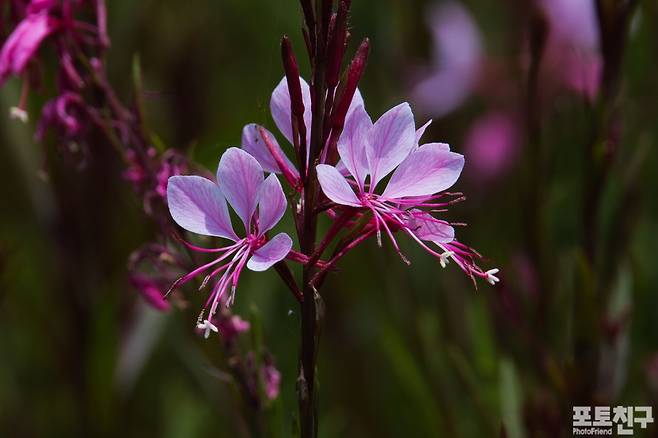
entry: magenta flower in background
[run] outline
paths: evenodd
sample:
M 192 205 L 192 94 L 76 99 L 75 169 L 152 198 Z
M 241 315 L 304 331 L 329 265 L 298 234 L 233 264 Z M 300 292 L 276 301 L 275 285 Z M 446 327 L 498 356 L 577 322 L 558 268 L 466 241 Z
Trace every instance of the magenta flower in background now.
M 264 127 L 253 123 L 245 126 L 242 135 L 242 148 L 256 158 L 266 172 L 282 173 L 291 186 L 298 187 L 299 183 L 299 171 L 286 156 L 273 134 Z M 270 103 L 271 114 L 277 127 L 289 143 L 293 144 L 291 104 L 290 95 L 286 78 L 284 77 L 273 91 Z M 304 121 L 306 128 L 306 148 L 310 146 L 311 118 L 311 100 L 309 86 L 304 79 L 300 77 L 300 82 L 304 107 Z M 358 89 L 357 89 L 346 116 L 346 124 L 348 124 L 356 108 L 363 105 L 363 99 Z
M 472 260 L 479 255 L 454 239 L 454 228 L 446 221 L 438 219 L 422 209 L 430 207 L 431 211 L 445 208 L 454 201 L 436 202 L 454 195 L 444 192 L 453 185 L 459 177 L 464 164 L 464 156 L 450 151 L 448 144 L 438 143 L 418 144 L 426 126 L 416 131 L 413 113 L 407 102 L 390 109 L 373 124 L 362 105 L 355 110 L 355 118 L 345 129 L 345 135 L 337 147 L 342 165 L 347 170 L 348 178 L 338 169 L 342 166 L 317 165 L 317 175 L 323 192 L 332 201 L 340 205 L 367 210 L 373 214 L 374 230 L 381 245 L 381 229 L 386 232 L 399 255 L 408 263 L 402 254 L 393 233 L 400 229 L 422 246 L 425 250 L 439 259 L 443 267 L 451 258 L 471 277 L 478 276 L 492 283 L 496 283 L 495 270 L 484 272 Z M 391 173 L 391 177 L 383 191 L 375 191 L 380 182 Z M 425 242 L 432 242 L 442 249 L 440 253 L 430 248 Z
M 143 274 L 135 273 L 129 277 L 130 283 L 140 294 L 145 301 L 154 308 L 160 311 L 168 311 L 171 307 L 169 302 L 164 297 L 166 287 L 160 282 Z
M 225 315 L 220 318 L 217 324 L 217 326 L 225 342 L 231 342 L 237 338 L 240 334 L 245 332 L 250 329 L 250 322 L 243 320 L 239 315 Z
M 276 399 L 279 395 L 281 379 L 281 374 L 277 368 L 271 363 L 265 363 L 261 368 L 262 377 L 264 385 L 265 395 L 270 401 Z
M 471 169 L 474 177 L 481 181 L 491 181 L 507 171 L 511 166 L 517 153 L 519 145 L 519 128 L 514 116 L 503 111 L 490 111 L 477 119 L 471 126 L 465 141 L 465 153 L 470 157 L 468 165 Z
M 52 6 L 52 2 L 37 2 L 28 9 L 28 14 L 14 30 L 5 42 L 0 52 L 0 87 L 10 75 L 18 75 L 22 74 L 27 64 L 33 57 L 44 39 L 56 30 L 58 26 L 58 21 L 50 16 L 48 9 Z M 48 3 L 44 5 L 40 5 L 40 3 Z
M 546 50 L 546 61 L 551 74 L 558 78 L 567 88 L 591 98 L 595 96 L 599 89 L 602 63 L 599 47 L 599 32 L 596 11 L 595 0 L 539 0 L 540 6 L 548 18 L 550 34 Z
M 65 91 L 45 104 L 42 110 L 42 116 L 38 124 L 35 137 L 39 141 L 43 141 L 49 128 L 54 128 L 65 138 L 71 138 L 77 135 L 80 131 L 83 121 L 83 116 L 85 112 L 86 104 L 80 95 L 69 91 Z
M 479 80 L 479 76 L 483 63 L 483 56 L 482 39 L 476 23 L 466 8 L 461 4 L 454 2 L 449 2 L 433 7 L 429 15 L 429 25 L 431 29 L 434 45 L 432 71 L 416 85 L 413 91 L 413 100 L 423 111 L 439 117 L 448 114 L 464 103 L 471 95 Z
M 547 15 L 550 22 L 551 30 L 551 38 L 565 42 L 579 49 L 598 50 L 599 42 L 599 31 L 597 23 L 595 0 L 540 0 L 540 4 Z
M 268 240 L 265 234 L 279 222 L 287 206 L 287 201 L 276 175 L 272 174 L 264 179 L 262 167 L 255 158 L 239 148 L 230 148 L 221 157 L 217 172 L 217 183 L 199 176 L 174 176 L 169 179 L 167 190 L 167 201 L 172 218 L 183 228 L 193 233 L 227 239 L 234 243 L 228 246 L 212 249 L 201 248 L 187 243 L 188 247 L 197 251 L 221 255 L 211 262 L 203 265 L 177 280 L 172 289 L 213 268 L 204 278 L 202 288 L 214 277 L 221 276 L 214 285 L 199 318 L 198 327 L 204 330 L 207 338 L 211 330 L 217 332 L 218 328 L 211 322 L 225 293 L 230 288 L 231 292 L 225 302 L 227 306 L 233 303 L 239 276 L 245 266 L 254 271 L 263 271 L 285 258 L 292 246 L 292 241 L 287 234 L 281 233 Z M 246 237 L 239 238 L 233 228 L 227 206 L 227 201 L 243 222 Z M 210 309 L 207 319 L 202 316 L 209 305 Z

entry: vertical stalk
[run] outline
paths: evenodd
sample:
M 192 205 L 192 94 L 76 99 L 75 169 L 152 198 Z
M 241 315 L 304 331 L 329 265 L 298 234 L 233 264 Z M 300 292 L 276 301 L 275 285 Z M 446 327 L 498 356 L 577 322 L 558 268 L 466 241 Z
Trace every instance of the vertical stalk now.
M 305 264 L 302 271 L 303 299 L 301 305 L 301 347 L 298 382 L 298 391 L 301 434 L 303 438 L 317 437 L 318 425 L 317 365 L 318 345 L 323 314 L 321 297 L 311 284 L 315 269 L 311 264 Z M 315 252 L 317 223 L 315 208 L 318 192 L 316 178 L 315 165 L 322 147 L 326 97 L 326 82 L 325 78 L 326 60 L 326 33 L 323 27 L 321 8 L 318 3 L 320 30 L 316 33 L 313 64 L 313 76 L 311 84 L 312 114 L 311 136 L 308 160 L 308 166 L 305 176 L 302 209 L 302 234 L 300 238 L 301 252 L 310 257 Z

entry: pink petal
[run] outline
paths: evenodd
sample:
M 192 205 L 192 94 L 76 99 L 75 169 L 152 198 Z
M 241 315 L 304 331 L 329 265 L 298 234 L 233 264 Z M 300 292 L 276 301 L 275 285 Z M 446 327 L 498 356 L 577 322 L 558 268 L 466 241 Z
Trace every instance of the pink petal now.
M 28 15 L 14 30 L 5 42 L 0 53 L 0 85 L 11 74 L 17 75 L 21 73 L 29 61 L 34 55 L 37 50 L 44 39 L 52 33 L 57 28 L 57 22 L 48 15 L 46 10 L 42 12 Z
M 364 101 L 361 93 L 359 89 L 357 88 L 353 97 L 352 102 L 351 102 L 346 115 L 346 120 L 347 120 L 351 117 L 355 110 L 359 108 L 360 107 L 365 107 Z
M 239 239 L 233 230 L 225 199 L 216 184 L 205 178 L 198 176 L 173 176 L 168 179 L 167 190 L 167 201 L 170 213 L 175 222 L 183 228 L 191 232 L 199 234 L 227 238 L 235 241 Z
M 464 157 L 460 154 L 452 152 L 446 150 L 446 145 L 438 143 L 429 143 L 420 147 L 406 158 L 395 171 L 382 195 L 383 198 L 393 199 L 412 196 L 428 196 L 447 189 L 457 181 L 464 165 Z
M 256 250 L 246 265 L 250 270 L 259 272 L 267 270 L 276 263 L 284 259 L 292 247 L 292 239 L 285 233 L 280 233 L 273 238 L 260 248 Z
M 366 147 L 366 151 L 371 181 L 371 189 L 372 191 L 379 181 L 387 175 L 407 157 L 415 145 L 415 126 L 413 114 L 408 103 L 403 103 L 391 109 L 379 118 L 373 127 Z
M 275 174 L 270 174 L 261 185 L 259 192 L 259 235 L 263 234 L 272 228 L 278 223 L 285 212 L 287 205 L 287 201 L 279 181 Z
M 264 380 L 265 394 L 269 400 L 273 400 L 277 398 L 279 394 L 280 389 L 281 377 L 281 373 L 277 370 L 273 364 L 268 364 L 261 367 L 263 382 Z
M 362 105 L 355 109 L 347 120 L 343 131 L 338 142 L 337 148 L 343 164 L 358 183 L 362 188 L 368 172 L 366 150 L 365 145 L 373 125 L 372 121 Z
M 276 125 L 280 131 L 289 142 L 293 145 L 290 97 L 286 78 L 284 77 L 274 90 L 271 97 L 270 106 L 271 113 Z M 307 136 L 306 141 L 307 147 L 310 143 L 311 121 L 311 102 L 309 86 L 304 79 L 300 78 L 303 102 L 305 107 L 304 114 L 304 120 Z
M 258 191 L 263 181 L 263 172 L 262 168 L 256 159 L 246 152 L 238 148 L 232 147 L 227 150 L 221 157 L 217 172 L 217 180 L 219 187 L 229 203 L 241 219 L 248 233 L 250 229 L 250 221 L 255 211 L 258 200 Z
M 431 119 L 422 126 L 416 130 L 416 144 L 418 145 L 427 128 L 432 123 L 432 119 Z
M 246 151 L 255 158 L 261 165 L 265 172 L 282 173 L 278 165 L 264 141 L 258 129 L 264 129 L 269 136 L 270 140 L 279 154 L 292 172 L 298 176 L 298 173 L 294 166 L 281 149 L 275 137 L 266 129 L 256 124 L 248 124 L 243 128 L 242 137 L 242 149 Z
M 448 243 L 454 241 L 454 229 L 447 222 L 438 220 L 427 213 L 417 210 L 413 210 L 410 212 L 414 215 L 407 221 L 407 225 L 412 232 L 420 239 L 437 243 Z
M 316 165 L 317 176 L 322 190 L 327 197 L 334 202 L 344 205 L 359 207 L 361 203 L 345 178 L 335 167 L 327 165 Z

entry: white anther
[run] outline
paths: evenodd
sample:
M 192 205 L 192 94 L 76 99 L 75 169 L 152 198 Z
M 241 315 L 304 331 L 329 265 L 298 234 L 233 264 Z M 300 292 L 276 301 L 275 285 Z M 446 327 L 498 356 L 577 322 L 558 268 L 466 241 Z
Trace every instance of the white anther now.
M 204 330 L 204 337 L 206 340 L 209 336 L 211 331 L 215 332 L 216 333 L 218 332 L 218 328 L 208 320 L 207 319 L 202 322 L 203 323 L 198 323 L 196 327 L 199 329 Z
M 28 113 L 24 110 L 18 107 L 11 107 L 9 110 L 9 115 L 10 119 L 18 120 L 24 123 L 27 123 L 29 119 Z
M 446 251 L 441 254 L 439 259 L 441 267 L 445 268 L 449 262 L 450 257 L 454 256 L 455 253 L 452 251 Z
M 498 277 L 495 276 L 499 271 L 498 267 L 485 272 L 487 283 L 488 281 L 491 285 L 495 285 L 495 284 L 500 281 Z

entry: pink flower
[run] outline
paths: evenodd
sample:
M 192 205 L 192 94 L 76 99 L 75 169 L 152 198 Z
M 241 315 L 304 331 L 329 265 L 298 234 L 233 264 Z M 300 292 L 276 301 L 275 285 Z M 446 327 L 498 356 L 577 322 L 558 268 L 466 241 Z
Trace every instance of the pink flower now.
M 427 124 L 416 131 L 413 113 L 407 102 L 390 109 L 373 124 L 363 105 L 355 110 L 355 117 L 346 128 L 342 139 L 337 146 L 341 161 L 338 166 L 317 165 L 317 175 L 323 192 L 332 201 L 341 205 L 362 209 L 372 213 L 375 231 L 380 242 L 382 229 L 387 233 L 395 249 L 405 262 L 393 233 L 399 229 L 416 241 L 427 251 L 438 258 L 443 266 L 452 258 L 468 275 L 481 277 L 492 283 L 496 281 L 493 271 L 484 272 L 472 261 L 478 254 L 454 239 L 454 230 L 448 222 L 435 218 L 422 208 L 443 209 L 455 201 L 436 201 L 454 195 L 444 192 L 458 180 L 464 164 L 464 156 L 450 151 L 448 144 L 438 143 L 418 144 Z M 392 173 L 384 190 L 376 190 L 379 183 Z M 427 246 L 426 241 L 435 243 L 443 252 L 437 252 Z
M 469 165 L 478 179 L 485 181 L 489 181 L 499 176 L 508 170 L 512 164 L 519 144 L 519 129 L 512 115 L 500 111 L 490 111 L 476 120 L 471 127 L 465 142 L 465 150 L 470 158 Z
M 281 374 L 277 369 L 272 363 L 267 363 L 262 366 L 261 370 L 265 393 L 266 397 L 271 401 L 277 398 L 280 390 Z
M 550 23 L 551 39 L 567 42 L 571 45 L 582 49 L 593 50 L 598 50 L 599 42 L 599 32 L 596 14 L 595 0 L 539 0 L 541 6 L 547 15 Z
M 80 95 L 69 91 L 65 91 L 60 95 L 45 104 L 42 111 L 42 116 L 39 122 L 35 136 L 38 141 L 43 141 L 47 132 L 48 128 L 53 127 L 63 135 L 67 139 L 76 136 L 80 131 L 83 121 L 83 117 L 86 113 L 84 101 Z
M 164 297 L 165 290 L 159 282 L 143 274 L 134 273 L 129 279 L 132 286 L 139 292 L 146 302 L 159 311 L 168 311 L 170 308 L 170 304 Z
M 292 241 L 287 234 L 281 233 L 268 240 L 265 234 L 279 222 L 287 206 L 287 201 L 277 177 L 273 174 L 264 179 L 262 167 L 255 158 L 239 148 L 230 148 L 222 155 L 217 172 L 217 183 L 199 176 L 174 176 L 169 179 L 167 190 L 168 205 L 172 218 L 183 228 L 193 233 L 227 239 L 234 243 L 228 246 L 212 249 L 201 248 L 190 244 L 185 244 L 193 250 L 208 253 L 222 254 L 211 262 L 203 265 L 177 280 L 171 289 L 186 282 L 209 269 L 215 269 L 203 279 L 202 288 L 213 278 L 222 274 L 213 287 L 199 318 L 198 327 L 204 330 L 206 338 L 211 331 L 219 331 L 211 321 L 226 291 L 232 289 L 225 305 L 232 305 L 239 276 L 245 266 L 253 271 L 263 271 L 285 258 L 292 246 Z M 227 206 L 227 201 L 242 221 L 245 229 L 245 237 L 240 238 L 233 229 Z M 207 318 L 203 321 L 203 313 L 209 305 L 210 311 Z
M 159 161 L 159 166 L 156 175 L 156 182 L 155 193 L 162 198 L 166 197 L 167 186 L 169 178 L 172 176 L 180 175 L 186 169 L 187 165 L 185 157 L 179 153 L 172 149 L 165 152 L 161 157 Z
M 47 8 L 35 7 L 36 12 L 28 14 L 14 30 L 5 42 L 0 52 L 0 85 L 2 85 L 10 75 L 20 75 L 24 70 L 28 62 L 32 59 L 43 40 L 56 30 L 58 23 L 55 19 L 49 16 Z
M 429 24 L 431 28 L 434 44 L 432 72 L 417 84 L 413 91 L 414 101 L 426 111 L 438 117 L 448 114 L 464 103 L 469 98 L 477 84 L 482 66 L 484 57 L 480 33 L 474 20 L 466 8 L 457 2 L 448 2 L 434 8 L 430 13 Z
M 549 21 L 550 31 L 546 52 L 546 62 L 551 74 L 561 81 L 563 85 L 575 92 L 591 98 L 595 96 L 598 91 L 602 66 L 601 56 L 599 50 L 599 31 L 594 0 L 540 0 L 540 5 L 544 11 Z
M 265 128 L 256 124 L 249 124 L 244 127 L 242 135 L 242 148 L 256 158 L 266 172 L 282 173 L 285 178 L 293 187 L 298 186 L 299 171 L 286 156 L 273 134 Z M 273 91 L 270 103 L 271 114 L 279 130 L 289 143 L 293 145 L 293 137 L 290 94 L 285 76 Z M 300 78 L 304 110 L 304 121 L 306 128 L 306 148 L 310 146 L 311 120 L 311 100 L 309 86 L 304 79 Z M 363 106 L 363 99 L 358 89 L 357 89 L 347 114 L 346 118 L 348 122 L 357 107 Z
M 223 335 L 224 339 L 230 340 L 236 338 L 240 334 L 249 330 L 250 328 L 250 322 L 243 320 L 239 315 L 231 315 L 221 318 L 218 324 L 219 331 Z

